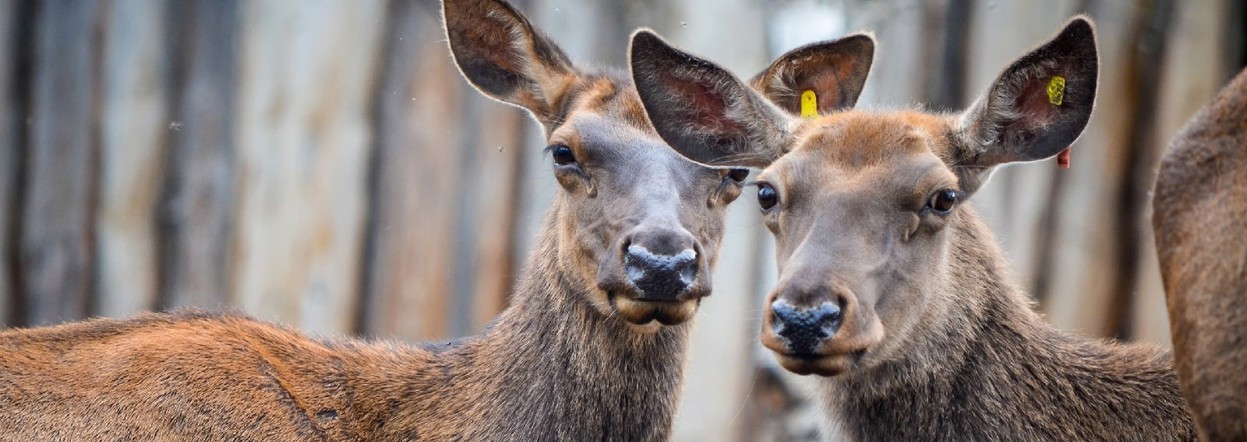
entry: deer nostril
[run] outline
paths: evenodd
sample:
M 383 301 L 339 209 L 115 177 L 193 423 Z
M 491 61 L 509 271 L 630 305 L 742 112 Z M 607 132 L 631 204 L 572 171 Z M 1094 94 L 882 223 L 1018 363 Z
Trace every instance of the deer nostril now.
M 648 299 L 673 300 L 694 283 L 697 267 L 697 253 L 692 249 L 685 249 L 673 255 L 657 254 L 638 244 L 629 244 L 624 255 L 624 266 L 628 279 L 642 291 L 642 297 Z
M 818 344 L 834 335 L 841 324 L 841 308 L 834 303 L 824 302 L 814 307 L 796 307 L 782 299 L 778 299 L 771 304 L 771 316 L 773 332 L 788 341 L 793 353 L 813 353 Z

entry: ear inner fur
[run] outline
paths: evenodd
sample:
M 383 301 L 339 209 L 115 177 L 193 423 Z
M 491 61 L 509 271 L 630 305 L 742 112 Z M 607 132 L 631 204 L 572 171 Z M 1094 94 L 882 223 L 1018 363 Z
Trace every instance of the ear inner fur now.
M 633 77 L 645 108 L 655 129 L 672 147 L 691 160 L 713 166 L 763 167 L 779 155 L 778 148 L 787 136 L 792 119 L 722 68 L 713 63 L 676 49 L 648 30 L 640 30 L 633 35 L 629 53 Z
M 853 107 L 861 93 L 873 62 L 875 42 L 870 34 L 855 34 L 835 40 L 810 44 L 790 51 L 779 58 L 764 70 L 752 78 L 749 83 L 776 105 L 793 115 L 801 115 L 801 96 L 806 91 L 813 91 L 817 97 L 817 110 L 820 115 Z
M 443 19 L 452 56 L 463 76 L 482 93 L 494 99 L 526 109 L 546 125 L 559 119 L 558 112 L 566 90 L 574 79 L 577 71 L 565 53 L 542 33 L 534 28 L 526 17 L 505 2 L 472 2 L 443 0 Z M 501 46 L 511 50 L 497 50 Z
M 1052 157 L 1074 142 L 1088 122 L 1092 111 L 1098 80 L 1098 56 L 1093 25 L 1084 17 L 1075 17 L 1050 41 L 1020 58 L 1003 71 L 987 93 L 963 114 L 962 164 L 983 168 L 1011 162 L 1032 161 Z M 1047 88 L 1055 77 L 1061 77 L 1064 83 L 1060 104 L 1053 103 Z

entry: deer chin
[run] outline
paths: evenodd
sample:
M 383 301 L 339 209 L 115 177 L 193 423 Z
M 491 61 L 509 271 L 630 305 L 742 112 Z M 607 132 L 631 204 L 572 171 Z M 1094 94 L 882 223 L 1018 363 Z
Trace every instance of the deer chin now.
M 597 288 L 605 295 L 613 314 L 634 325 L 643 325 L 652 324 L 656 327 L 678 325 L 689 321 L 697 311 L 701 299 L 709 295 L 709 285 L 704 278 L 698 277 L 693 285 L 685 288 L 677 293 L 667 293 L 647 294 L 628 279 L 625 273 L 612 266 L 603 266 L 598 275 Z
M 857 358 L 851 354 L 821 356 L 809 354 L 803 355 L 793 355 L 776 352 L 776 359 L 785 370 L 800 375 L 816 375 L 826 377 L 833 377 L 846 372 L 856 366 Z
M 680 301 L 658 301 L 637 299 L 624 295 L 611 295 L 611 303 L 619 317 L 630 323 L 638 325 L 645 325 L 656 321 L 664 326 L 678 325 L 689 321 L 694 315 L 699 305 L 699 298 Z
M 869 350 L 870 346 L 855 339 L 830 339 L 824 342 L 813 351 L 804 353 L 793 351 L 785 340 L 769 331 L 763 331 L 761 338 L 762 345 L 772 351 L 780 365 L 786 370 L 799 375 L 816 375 L 826 377 L 832 377 L 842 374 L 860 366 L 862 359 Z

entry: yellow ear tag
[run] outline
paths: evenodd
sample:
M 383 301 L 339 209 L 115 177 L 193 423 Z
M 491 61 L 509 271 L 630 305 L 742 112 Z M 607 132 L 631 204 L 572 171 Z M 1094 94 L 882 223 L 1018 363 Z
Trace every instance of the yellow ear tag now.
M 805 90 L 801 96 L 801 116 L 805 118 L 813 118 L 818 116 L 818 101 L 816 93 L 812 90 Z
M 1047 87 L 1047 92 L 1050 103 L 1059 107 L 1063 102 L 1066 80 L 1060 76 L 1053 76 L 1051 79 Z

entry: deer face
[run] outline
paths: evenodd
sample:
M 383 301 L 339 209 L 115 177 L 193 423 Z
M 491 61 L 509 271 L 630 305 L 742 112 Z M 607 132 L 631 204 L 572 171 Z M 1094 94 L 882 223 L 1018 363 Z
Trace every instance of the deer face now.
M 667 325 L 683 323 L 692 317 L 701 298 L 710 294 L 710 274 L 722 237 L 725 206 L 739 196 L 747 170 L 709 168 L 683 159 L 666 145 L 650 127 L 629 80 L 603 76 L 578 79 L 568 98 L 571 102 L 566 119 L 551 130 L 548 140 L 553 172 L 562 188 L 557 201 L 559 217 L 555 220 L 560 236 L 561 264 L 604 315 L 614 314 L 637 325 L 657 321 Z
M 959 185 L 958 175 L 940 158 L 948 149 L 943 119 L 919 114 L 878 114 L 845 111 L 803 124 L 791 151 L 766 168 L 756 182 L 765 225 L 775 235 L 780 280 L 765 302 L 768 312 L 763 319 L 762 344 L 775 352 L 784 367 L 797 373 L 835 374 L 847 370 L 869 352 L 883 352 L 885 337 L 901 342 L 931 303 L 928 297 L 945 292 L 949 261 L 949 234 L 947 228 L 966 192 Z
M 532 27 L 525 17 L 507 3 L 496 0 L 445 0 L 443 7 L 450 48 L 463 75 L 485 95 L 527 110 L 544 126 L 552 172 L 561 186 L 548 227 L 558 232 L 558 275 L 603 315 L 616 316 L 635 324 L 678 324 L 689 320 L 711 288 L 710 274 L 723 234 L 724 207 L 739 195 L 747 170 L 712 169 L 686 160 L 669 148 L 650 125 L 628 76 L 578 70 L 555 44 Z
M 1075 18 L 1057 37 L 1013 63 L 979 101 L 960 116 L 933 115 L 914 111 L 883 113 L 844 111 L 808 118 L 794 117 L 712 64 L 675 50 L 655 38 L 639 35 L 633 39 L 633 73 L 644 105 L 657 130 L 676 150 L 697 161 L 712 165 L 764 167 L 757 179 L 758 199 L 766 225 L 776 237 L 779 280 L 767 297 L 761 339 L 785 368 L 799 374 L 837 375 L 904 357 L 916 339 L 940 328 L 941 323 L 958 320 L 958 310 L 975 301 L 962 296 L 960 284 L 977 283 L 954 277 L 966 251 L 957 249 L 956 236 L 973 234 L 973 228 L 959 228 L 973 221 L 962 206 L 999 164 L 1044 159 L 1058 154 L 1077 138 L 1088 121 L 1094 99 L 1098 66 L 1093 30 L 1087 19 Z M 692 112 L 672 105 L 672 101 L 693 100 L 710 105 Z M 636 51 L 663 55 L 638 65 Z

